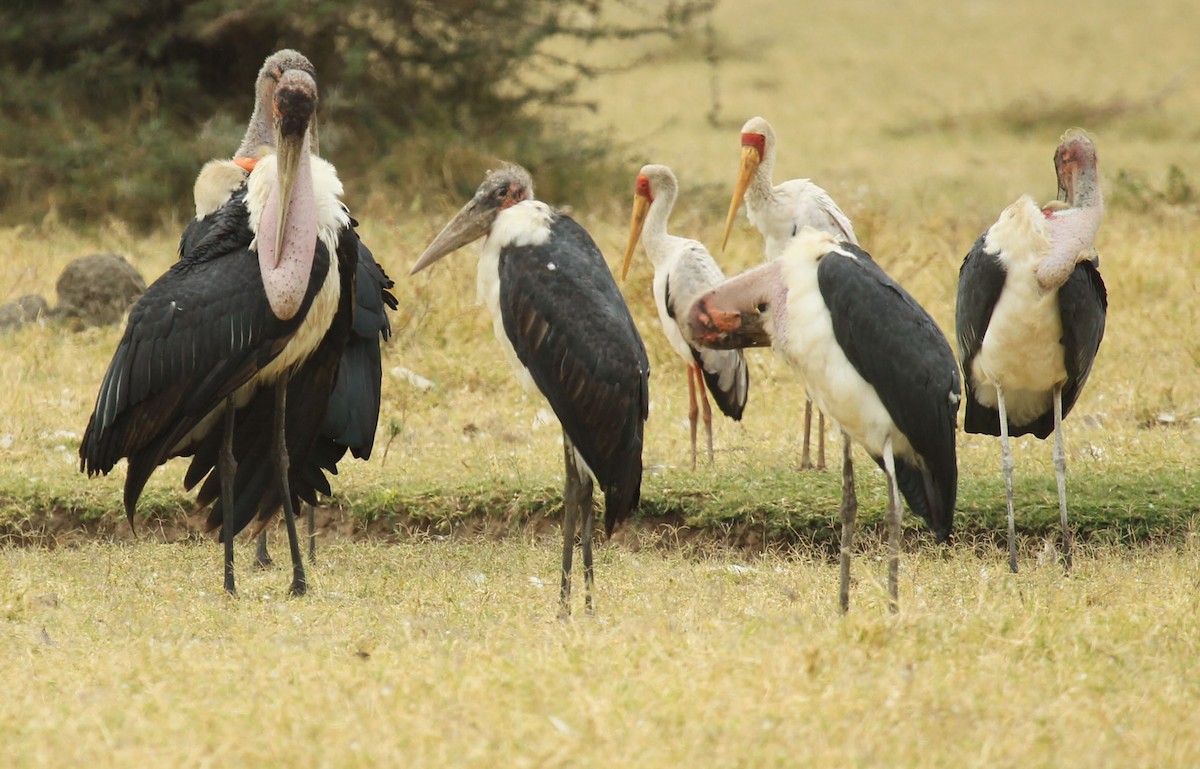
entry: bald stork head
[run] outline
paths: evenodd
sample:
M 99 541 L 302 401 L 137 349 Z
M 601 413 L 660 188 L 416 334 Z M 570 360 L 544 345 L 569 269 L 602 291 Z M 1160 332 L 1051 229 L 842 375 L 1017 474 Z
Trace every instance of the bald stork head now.
M 419 258 L 409 274 L 415 274 L 450 253 L 488 234 L 500 212 L 521 202 L 533 199 L 533 184 L 529 172 L 517 165 L 507 165 L 497 170 L 490 171 L 472 198 L 445 226 Z
M 276 90 L 285 73 L 292 71 L 304 72 L 315 80 L 316 74 L 314 66 L 302 53 L 291 49 L 283 49 L 267 57 L 257 76 L 255 88 L 256 99 L 254 109 L 244 137 L 235 157 L 251 159 L 256 158 L 265 146 L 271 146 L 273 141 L 273 119 Z M 316 118 L 311 121 L 312 148 L 313 154 L 318 154 Z
M 1037 265 L 1037 280 L 1043 290 L 1055 290 L 1064 284 L 1080 261 L 1087 260 L 1098 261 L 1094 243 L 1103 215 L 1103 197 L 1099 181 L 1097 152 L 1094 143 L 1082 129 L 1071 129 L 1064 134 L 1054 156 L 1058 190 L 1057 198 L 1041 210 L 1049 223 L 1051 244 L 1050 252 Z
M 742 146 L 740 167 L 722 238 L 722 251 L 726 247 L 736 214 L 744 198 L 750 183 L 759 172 L 760 168 L 765 166 L 764 173 L 769 173 L 773 159 L 775 136 L 772 127 L 764 118 L 756 116 L 747 121 L 742 128 L 741 139 Z
M 787 289 L 780 261 L 765 264 L 727 280 L 695 301 L 688 313 L 688 331 L 693 341 L 702 346 L 714 349 L 733 349 L 771 346 L 778 332 L 786 322 Z

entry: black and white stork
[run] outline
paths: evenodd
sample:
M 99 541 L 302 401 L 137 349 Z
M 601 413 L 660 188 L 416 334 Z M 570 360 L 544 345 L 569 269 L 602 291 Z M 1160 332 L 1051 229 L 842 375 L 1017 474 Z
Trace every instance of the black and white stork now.
M 210 475 L 199 495 L 202 504 L 220 494 L 226 592 L 234 594 L 232 538 L 256 514 L 269 517 L 282 504 L 287 522 L 293 566 L 292 594 L 303 594 L 307 587 L 294 521 L 295 478 L 313 485 L 314 452 L 352 324 L 358 240 L 339 198 L 343 189 L 333 166 L 311 154 L 317 91 L 310 65 L 273 72 L 272 143 L 225 202 L 209 197 L 218 206 L 190 224 L 181 239 L 180 260 L 148 288 L 131 311 L 126 330 L 105 376 L 80 449 L 81 469 L 91 475 L 108 472 L 121 457 L 129 460 L 125 484 L 125 508 L 131 524 L 139 495 L 155 468 L 173 456 L 193 455 L 186 482 L 191 485 Z M 234 491 L 255 491 L 234 499 Z
M 380 344 L 391 335 L 385 307 L 395 310 L 398 302 L 388 289 L 394 285 L 364 243 L 359 239 L 352 328 L 337 368 L 337 376 L 308 467 L 294 469 L 291 484 L 297 497 L 308 505 L 309 560 L 315 558 L 315 529 L 314 510 L 318 494 L 332 494 L 325 473 L 337 474 L 337 464 L 348 449 L 355 458 L 370 459 L 381 402 L 382 361 Z M 274 146 L 273 118 L 275 86 L 288 69 L 302 70 L 315 77 L 315 69 L 303 54 L 286 48 L 267 57 L 257 77 L 255 105 L 244 137 L 233 159 L 209 161 L 195 182 L 196 225 L 200 229 L 208 216 L 226 203 L 244 185 L 258 158 Z M 235 449 L 235 458 L 240 469 L 234 493 L 241 510 L 233 515 L 235 520 L 249 520 L 258 508 L 260 520 L 256 561 L 262 568 L 271 564 L 266 541 L 266 510 L 280 504 L 273 494 L 272 477 L 263 463 L 243 464 Z M 200 497 L 200 507 L 213 503 L 207 524 L 210 531 L 221 528 L 223 509 L 219 496 L 220 468 L 195 461 L 189 470 L 189 489 L 207 471 L 213 470 Z M 312 154 L 319 155 L 315 114 L 310 129 Z M 359 225 L 351 218 L 352 229 Z
M 1008 438 L 1031 433 L 1042 440 L 1054 432 L 1053 457 L 1058 491 L 1065 566 L 1072 568 L 1072 536 L 1068 525 L 1062 421 L 1075 404 L 1087 380 L 1104 333 L 1108 299 L 1093 244 L 1104 213 L 1095 145 L 1085 133 L 1075 128 L 1063 136 L 1054 156 L 1058 185 L 1058 199 L 1042 207 L 1026 195 L 1007 207 L 996 221 L 975 243 L 960 269 L 956 315 L 958 344 L 966 385 L 965 431 L 1000 436 L 1005 483 L 1010 570 L 1017 572 L 1012 476 L 1014 463 Z
M 772 176 L 775 162 L 776 138 L 772 126 L 764 118 L 756 116 L 747 121 L 742 128 L 741 139 L 742 148 L 740 168 L 722 237 L 722 251 L 726 247 L 736 214 L 743 200 L 746 205 L 747 217 L 764 238 L 765 255 L 768 260 L 776 259 L 783 253 L 791 239 L 806 226 L 828 233 L 837 241 L 859 245 L 849 219 L 826 191 L 808 179 L 793 179 L 774 186 Z M 810 448 L 812 401 L 808 397 L 805 408 L 805 421 L 801 467 L 806 470 L 813 467 Z M 817 469 L 825 469 L 824 414 L 818 414 L 818 452 Z
M 639 238 L 654 268 L 653 295 L 663 330 L 672 348 L 686 363 L 688 374 L 691 463 L 695 469 L 698 414 L 697 389 L 702 403 L 709 462 L 713 461 L 712 416 L 706 386 L 723 414 L 740 421 L 748 396 L 749 380 L 746 362 L 741 350 L 715 350 L 693 346 L 685 337 L 686 311 L 697 297 L 722 282 L 726 277 L 701 242 L 669 234 L 666 226 L 678 194 L 678 181 L 667 166 L 650 164 L 642 167 L 636 181 L 630 233 L 622 268 L 622 279 L 626 278 Z
M 777 259 L 731 279 L 699 299 L 689 311 L 689 331 L 695 342 L 720 349 L 771 345 L 802 376 L 819 408 L 840 425 L 844 439 L 840 603 L 843 611 L 848 610 L 849 559 L 857 510 L 849 439 L 859 441 L 888 477 L 889 591 L 892 611 L 897 609 L 901 493 L 913 511 L 926 521 L 941 542 L 948 540 L 952 530 L 957 484 L 955 433 L 960 390 L 958 368 L 946 338 L 926 311 L 858 247 L 811 228 L 802 229 Z
M 522 167 L 511 165 L 489 172 L 473 197 L 439 233 L 412 268 L 412 275 L 463 246 L 484 237 L 477 272 L 478 297 L 491 313 L 494 333 L 524 390 L 544 397 L 562 425 L 565 462 L 565 476 L 560 617 L 570 614 L 571 568 L 577 521 L 582 520 L 581 545 L 584 564 L 586 610 L 593 611 L 593 478 L 605 495 L 605 530 L 607 535 L 636 509 L 641 494 L 643 425 L 648 415 L 649 364 L 643 344 L 604 257 L 590 236 L 578 223 L 534 198 L 531 177 Z

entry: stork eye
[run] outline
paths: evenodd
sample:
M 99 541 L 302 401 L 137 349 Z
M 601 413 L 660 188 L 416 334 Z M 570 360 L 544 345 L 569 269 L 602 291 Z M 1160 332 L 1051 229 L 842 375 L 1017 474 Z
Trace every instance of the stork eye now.
M 756 308 L 759 314 L 764 314 L 767 312 L 769 306 L 767 302 L 760 302 Z

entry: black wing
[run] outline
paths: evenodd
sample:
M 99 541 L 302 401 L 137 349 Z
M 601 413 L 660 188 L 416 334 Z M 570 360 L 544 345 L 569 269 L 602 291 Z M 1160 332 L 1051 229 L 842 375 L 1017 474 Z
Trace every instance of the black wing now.
M 965 386 L 966 404 L 964 419 L 964 430 L 969 433 L 999 435 L 999 414 L 997 409 L 981 404 L 976 395 L 976 387 L 971 373 L 974 359 L 979 352 L 993 312 L 1003 290 L 1007 274 L 999 258 L 984 251 L 986 232 L 977 239 L 961 266 L 956 299 L 956 333 Z
M 340 282 L 339 306 L 328 330 L 315 351 L 289 376 L 285 417 L 285 436 L 289 461 L 289 483 L 295 507 L 302 500 L 315 506 L 319 495 L 332 493 L 325 472 L 336 474 L 336 465 L 350 445 L 336 441 L 325 432 L 341 370 L 347 366 L 345 354 L 355 334 L 357 293 L 358 259 L 364 248 L 351 228 L 340 233 L 337 250 Z M 282 505 L 272 460 L 276 387 L 260 387 L 248 404 L 235 414 L 233 452 L 237 468 L 233 486 L 235 535 L 256 518 L 265 523 Z M 199 508 L 212 504 L 206 525 L 210 531 L 221 527 L 223 515 L 219 453 L 222 430 L 212 430 L 196 453 L 184 482 L 188 489 L 207 476 L 196 497 Z M 378 331 L 373 341 L 378 361 Z M 378 414 L 378 400 L 374 401 L 374 414 Z M 376 372 L 375 387 L 380 383 Z
M 89 474 L 107 473 L 122 456 L 130 458 L 125 487 L 125 508 L 131 517 L 139 495 L 154 468 L 174 455 L 192 450 L 180 442 L 230 395 L 276 357 L 303 320 L 321 279 L 314 280 L 296 317 L 281 322 L 270 312 L 262 286 L 256 254 L 248 249 L 253 236 L 249 229 L 243 189 L 221 209 L 187 228 L 181 241 L 181 259 L 143 293 L 132 310 L 124 334 L 102 382 L 94 410 L 80 446 L 81 469 Z M 328 252 L 319 244 L 313 273 L 322 279 L 329 266 Z
M 349 449 L 356 458 L 368 459 L 371 454 L 380 411 L 382 370 L 381 343 L 390 337 L 391 329 L 385 308 L 396 309 L 399 303 L 389 290 L 394 284 L 360 240 L 358 244 L 353 329 L 347 340 L 321 431 L 321 439 Z
M 957 482 L 955 435 L 960 390 L 958 369 L 948 342 L 928 313 L 901 287 L 873 263 L 832 252 L 821 258 L 817 273 L 819 289 L 831 315 L 836 341 L 859 374 L 874 388 L 890 416 L 921 459 L 924 467 L 915 466 L 896 455 L 897 484 L 913 511 L 925 519 L 941 540 L 947 539 L 952 531 Z M 862 251 L 845 242 L 841 247 L 857 255 Z
M 600 483 L 606 496 L 606 533 L 635 510 L 641 493 L 643 425 L 648 413 L 649 363 L 643 343 L 603 256 L 587 232 L 569 217 L 559 215 L 552 220 L 550 240 L 539 246 L 512 246 L 502 249 L 499 263 L 501 312 L 505 331 L 519 358 L 549 402 L 569 438 Z
M 1064 360 L 1067 376 L 1062 395 L 1063 418 L 1071 411 L 1088 378 L 1104 333 L 1107 307 L 1106 289 L 1096 264 L 1089 260 L 1078 263 L 1069 279 L 1059 290 L 1060 315 L 1063 329 Z

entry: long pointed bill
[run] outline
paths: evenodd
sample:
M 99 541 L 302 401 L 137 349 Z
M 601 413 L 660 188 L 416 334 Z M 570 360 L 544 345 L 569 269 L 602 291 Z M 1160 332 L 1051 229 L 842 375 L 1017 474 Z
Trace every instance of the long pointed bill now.
M 279 189 L 279 199 L 280 213 L 278 217 L 275 235 L 275 246 L 272 267 L 277 269 L 283 258 L 288 222 L 297 175 L 297 171 L 302 155 L 306 151 L 303 145 L 303 136 L 278 137 L 277 162 L 277 182 Z
M 648 214 L 651 202 L 648 198 L 640 194 L 635 194 L 631 220 L 629 238 L 623 260 L 621 279 L 625 280 Z
M 426 248 L 410 271 L 410 275 L 415 274 L 450 253 L 486 235 L 494 222 L 498 211 L 481 206 L 476 200 L 472 198 L 445 226 L 430 245 Z
M 746 191 L 760 164 L 762 158 L 758 148 L 751 146 L 742 146 L 740 169 L 727 217 L 722 240 L 722 251 L 724 251 L 738 210 L 744 198 Z

